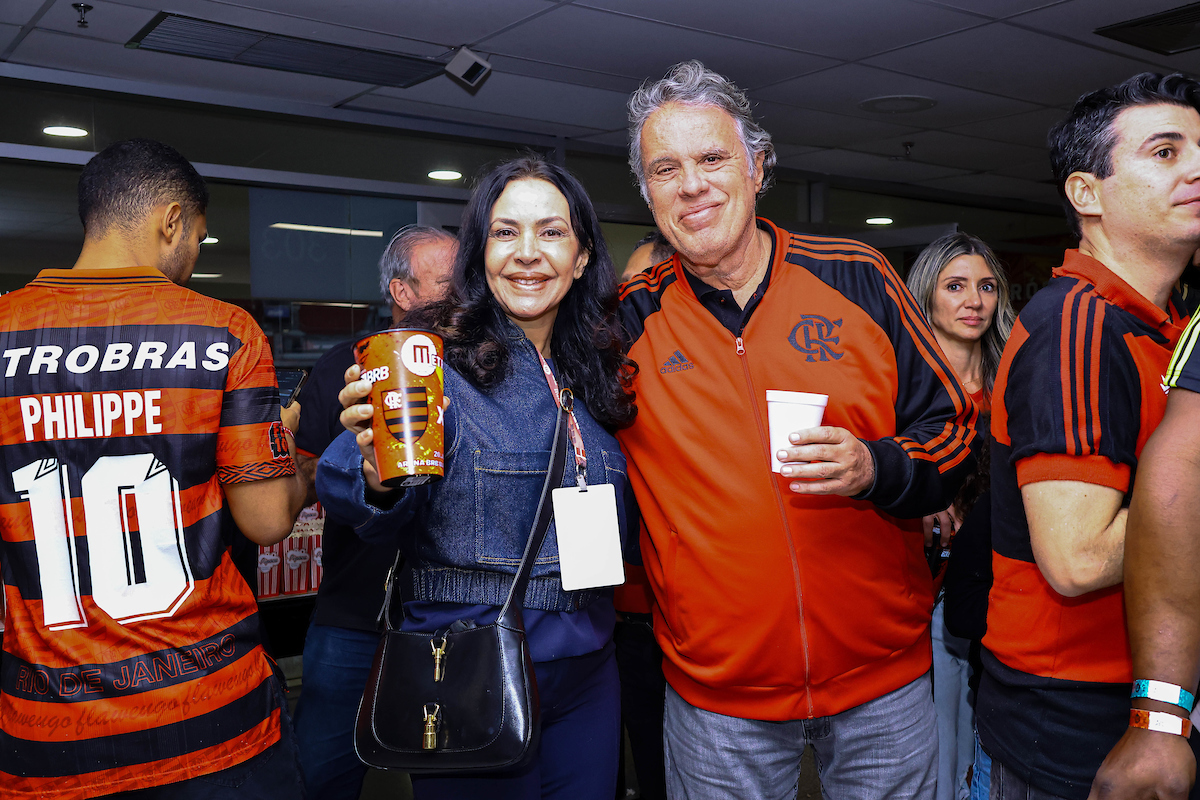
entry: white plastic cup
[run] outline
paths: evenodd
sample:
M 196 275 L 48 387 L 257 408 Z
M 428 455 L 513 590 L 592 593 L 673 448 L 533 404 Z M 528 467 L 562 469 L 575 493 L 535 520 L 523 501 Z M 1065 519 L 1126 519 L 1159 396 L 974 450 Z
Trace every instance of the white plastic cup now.
M 777 458 L 778 451 L 792 447 L 789 437 L 792 432 L 820 426 L 828 399 L 828 395 L 802 392 L 775 390 L 766 390 L 769 435 L 771 451 L 772 472 L 780 473 L 783 465 Z

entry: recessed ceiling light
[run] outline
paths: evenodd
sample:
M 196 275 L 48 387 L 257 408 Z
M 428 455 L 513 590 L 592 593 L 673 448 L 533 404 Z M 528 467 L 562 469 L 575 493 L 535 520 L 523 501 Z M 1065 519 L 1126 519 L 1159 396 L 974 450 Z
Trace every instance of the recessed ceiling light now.
M 88 136 L 88 131 L 81 128 L 70 126 L 48 126 L 43 129 L 43 133 L 49 135 L 53 136 L 75 138 Z
M 222 277 L 222 273 L 192 273 L 191 278 L 196 279 L 217 279 Z
M 219 239 L 210 235 L 205 238 L 200 243 L 201 245 L 208 244 L 214 244 L 219 242 Z
M 450 181 L 462 178 L 462 173 L 455 170 L 450 170 L 433 170 L 428 173 L 428 177 L 431 179 L 443 181 Z
M 873 217 L 865 220 L 866 224 L 873 225 L 889 225 L 893 223 L 893 219 L 888 217 Z
M 863 110 L 874 113 L 885 114 L 896 114 L 909 113 L 931 109 L 937 105 L 937 101 L 929 97 L 910 95 L 892 95 L 872 98 L 863 101 L 858 105 Z
M 355 229 L 277 222 L 268 227 L 279 229 L 308 232 L 379 238 L 383 237 L 383 231 Z

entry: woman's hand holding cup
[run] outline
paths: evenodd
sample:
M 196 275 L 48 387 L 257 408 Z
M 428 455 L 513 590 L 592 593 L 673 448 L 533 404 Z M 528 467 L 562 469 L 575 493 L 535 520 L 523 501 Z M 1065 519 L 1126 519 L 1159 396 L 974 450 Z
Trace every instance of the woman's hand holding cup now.
M 354 434 L 363 458 L 363 472 L 367 485 L 371 490 L 382 494 L 392 491 L 380 482 L 373 444 L 373 433 L 371 425 L 374 408 L 371 404 L 362 402 L 368 396 L 373 384 L 369 381 L 359 379 L 362 370 L 359 365 L 353 363 L 345 372 L 346 386 L 339 392 L 338 399 L 344 409 L 339 418 L 342 425 Z

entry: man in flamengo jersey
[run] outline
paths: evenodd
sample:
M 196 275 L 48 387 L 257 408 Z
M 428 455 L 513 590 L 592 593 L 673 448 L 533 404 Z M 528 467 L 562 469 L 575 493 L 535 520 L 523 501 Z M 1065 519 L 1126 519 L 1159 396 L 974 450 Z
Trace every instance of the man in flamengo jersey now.
M 1129 714 L 1134 679 L 1169 679 L 1168 675 L 1134 673 L 1126 627 L 1122 580 L 1129 498 L 1147 477 L 1138 469 L 1144 446 L 1163 416 L 1167 398 L 1162 376 L 1188 317 L 1176 285 L 1200 241 L 1200 84 L 1183 76 L 1145 73 L 1083 96 L 1049 135 L 1051 162 L 1068 217 L 1080 240 L 1050 281 L 1021 311 L 1003 355 L 993 393 L 992 508 L 994 582 L 990 594 L 976 721 L 982 746 L 992 757 L 992 798 L 1087 798 L 1102 761 L 1129 726 L 1149 721 Z
M 7 797 L 85 798 L 141 790 L 137 797 L 299 797 L 302 790 L 280 684 L 259 641 L 255 598 L 229 558 L 229 541 L 235 525 L 250 539 L 265 546 L 286 537 L 305 497 L 280 419 L 272 359 L 262 332 L 244 311 L 181 288 L 191 275 L 206 228 L 207 188 L 192 166 L 170 147 L 144 139 L 116 143 L 89 160 L 79 182 L 79 207 L 86 237 L 74 269 L 45 269 L 27 287 L 0 298 L 0 365 L 3 370 L 0 490 L 0 551 L 6 595 L 4 654 L 0 678 L 0 793 Z

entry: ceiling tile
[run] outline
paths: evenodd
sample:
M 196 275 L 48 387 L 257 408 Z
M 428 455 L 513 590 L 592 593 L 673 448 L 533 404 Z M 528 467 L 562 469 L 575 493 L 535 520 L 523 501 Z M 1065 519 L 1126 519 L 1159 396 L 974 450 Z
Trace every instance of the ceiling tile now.
M 37 29 L 58 31 L 77 37 L 124 44 L 144 27 L 158 12 L 154 10 L 95 0 L 91 0 L 92 9 L 87 16 L 88 28 L 78 27 L 78 12 L 71 7 L 71 0 L 59 0 L 38 22 Z
M 20 32 L 21 26 L 5 24 L 0 23 L 0 54 L 5 50 Z
M 944 190 L 990 196 L 1021 199 L 1052 203 L 1056 201 L 1057 196 L 1053 187 L 1031 181 L 989 174 L 973 174 L 922 181 L 921 185 Z
M 1035 105 L 1006 97 L 976 91 L 859 64 L 846 64 L 751 92 L 756 99 L 772 100 L 798 106 L 916 127 L 941 127 L 1038 109 Z M 860 108 L 858 104 L 867 99 L 887 95 L 916 95 L 930 97 L 938 102 L 934 108 L 917 112 L 891 115 L 871 113 Z
M 776 80 L 783 75 L 798 75 L 834 64 L 830 59 L 752 43 L 574 6 L 561 6 L 548 13 L 489 39 L 478 45 L 481 50 L 642 79 L 660 77 L 675 63 L 701 54 L 706 65 L 728 76 L 741 86 L 750 86 Z
M 320 4 L 321 14 L 305 14 L 300 6 L 314 6 L 312 3 L 284 3 L 257 2 L 255 7 L 203 0 L 173 0 L 168 9 L 173 13 L 256 30 L 344 45 L 429 57 L 445 55 L 448 49 L 442 44 L 422 41 L 407 35 L 403 25 L 357 25 L 351 21 L 353 14 L 330 13 L 348 9 L 377 8 L 382 17 L 394 14 L 395 4 L 380 5 L 374 2 Z M 89 13 L 90 28 L 116 14 L 108 9 L 130 7 L 150 11 L 147 20 L 164 8 L 161 0 L 124 0 L 120 5 L 108 3 L 106 8 L 93 0 L 96 10 Z M 58 9 L 64 8 L 73 15 L 69 0 L 60 0 L 39 26 L 73 32 L 79 31 Z M 139 30 L 135 29 L 118 39 L 123 43 Z M 272 5 L 277 7 L 273 10 L 265 10 Z
M 1039 182 L 1053 181 L 1053 173 L 1048 157 L 1029 162 L 1005 166 L 995 170 L 995 174 Z M 1047 183 L 1052 189 L 1053 184 Z
M 20 26 L 24 26 L 43 4 L 43 0 L 6 0 L 0 7 L 0 23 L 13 24 Z
M 985 26 L 909 47 L 869 59 L 870 64 L 935 80 L 945 80 L 970 88 L 1049 105 L 1070 104 L 1083 92 L 1121 80 L 1147 68 L 1145 63 L 1069 43 L 1000 23 Z
M 358 98 L 342 107 L 348 110 L 366 110 L 419 118 L 457 122 L 553 136 L 576 137 L 594 134 L 596 129 L 546 120 L 506 115 L 506 114 L 418 101 L 373 92 Z
M 384 96 L 503 115 L 507 117 L 549 121 L 602 130 L 612 130 L 625 125 L 627 94 L 528 77 L 493 72 L 473 95 L 447 76 L 443 75 L 408 89 L 385 87 L 376 92 Z
M 180 87 L 179 97 L 186 98 L 186 87 L 221 90 L 324 105 L 330 105 L 367 88 L 364 84 L 318 77 L 125 48 L 121 45 L 65 35 L 50 31 L 34 30 L 22 42 L 10 58 L 10 62 L 79 72 L 94 75 L 138 80 Z
M 487 59 L 495 71 L 544 79 L 566 83 L 621 92 L 627 95 L 636 90 L 641 82 L 638 78 L 590 71 L 528 59 L 496 54 L 486 54 Z
M 964 174 L 962 170 L 908 161 L 894 161 L 884 156 L 834 149 L 787 157 L 780 160 L 782 166 L 819 173 L 888 181 L 909 182 Z
M 866 120 L 772 103 L 754 103 L 755 117 L 772 135 L 775 140 L 788 144 L 827 147 L 835 147 L 888 137 L 908 135 L 919 130 L 882 119 Z
M 946 129 L 952 132 L 989 139 L 1045 149 L 1047 134 L 1051 127 L 1067 115 L 1066 110 L 1055 108 L 1035 111 L 1001 118 L 955 126 Z
M 961 10 L 984 15 L 994 18 L 1006 18 L 1036 8 L 1058 4 L 1064 0 L 939 0 L 940 5 L 953 7 Z
M 923 131 L 908 135 L 906 140 L 899 137 L 857 144 L 854 149 L 887 155 L 900 154 L 904 149 L 904 141 L 913 142 L 911 156 L 914 161 L 971 170 L 988 171 L 1002 167 L 1007 164 L 1031 162 L 1044 157 L 1044 151 L 1031 147 L 987 140 L 939 131 Z
M 776 154 L 780 159 L 802 154 L 816 152 L 823 149 L 819 147 L 803 145 L 798 145 L 776 142 L 774 142 Z
M 977 24 L 978 18 L 949 9 L 911 3 L 906 0 L 843 0 L 833 3 L 786 0 L 758 0 L 752 8 L 742 7 L 736 9 L 726 0 L 583 0 L 579 5 L 621 12 L 636 16 L 819 54 L 842 60 L 852 60 Z
M 1170 10 L 1186 4 L 1187 0 L 1089 0 L 1068 0 L 1013 18 L 1014 24 L 1072 38 L 1083 44 L 1126 55 L 1164 72 L 1176 71 L 1191 72 L 1200 71 L 1200 51 L 1192 51 L 1171 56 L 1159 54 L 1095 34 L 1095 29 Z

